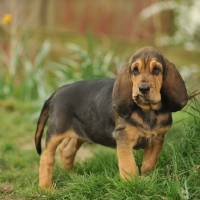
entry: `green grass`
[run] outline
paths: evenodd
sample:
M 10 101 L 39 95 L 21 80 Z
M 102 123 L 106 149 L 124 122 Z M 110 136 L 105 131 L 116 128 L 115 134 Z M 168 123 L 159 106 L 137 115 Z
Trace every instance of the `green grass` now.
M 115 150 L 95 145 L 89 146 L 87 145 L 82 148 L 88 149 L 94 153 L 93 157 L 87 159 L 83 162 L 76 162 L 75 166 L 76 174 L 67 171 L 63 172 L 60 166 L 59 158 L 56 159 L 56 163 L 54 168 L 53 183 L 57 192 L 47 191 L 42 191 L 38 186 L 38 175 L 39 157 L 34 148 L 34 135 L 36 120 L 34 116 L 40 108 L 34 103 L 27 104 L 14 101 L 1 101 L 0 106 L 0 113 L 1 121 L 0 128 L 1 132 L 0 137 L 0 199 L 123 199 L 145 199 L 149 200 L 162 199 L 200 199 L 200 150 L 199 146 L 200 136 L 199 132 L 200 128 L 199 119 L 197 115 L 199 108 L 197 102 L 192 113 L 193 122 L 189 125 L 184 126 L 182 121 L 175 124 L 177 126 L 184 127 L 184 132 L 178 134 L 175 138 L 167 136 L 164 147 L 159 157 L 157 168 L 153 171 L 143 176 L 140 176 L 128 182 L 124 182 L 120 180 L 118 170 L 116 152 Z M 136 151 L 135 155 L 139 168 L 141 165 L 142 155 L 142 151 Z M 171 130 L 173 134 L 179 128 L 177 127 Z M 179 121 L 178 117 L 175 121 Z

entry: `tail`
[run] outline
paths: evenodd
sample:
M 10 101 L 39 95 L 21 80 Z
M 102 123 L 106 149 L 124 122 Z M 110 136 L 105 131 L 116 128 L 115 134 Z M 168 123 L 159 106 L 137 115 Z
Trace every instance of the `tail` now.
M 37 127 L 35 135 L 35 146 L 38 153 L 40 155 L 42 151 L 41 144 L 41 139 L 43 134 L 44 128 L 45 125 L 49 116 L 49 104 L 51 99 L 53 95 L 48 99 L 46 100 L 41 111 L 37 124 Z

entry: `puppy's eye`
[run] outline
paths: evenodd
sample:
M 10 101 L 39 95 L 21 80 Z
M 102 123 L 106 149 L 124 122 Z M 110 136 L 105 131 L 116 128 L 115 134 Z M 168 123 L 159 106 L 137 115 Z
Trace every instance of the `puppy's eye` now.
M 136 76 L 139 74 L 138 67 L 135 67 L 133 70 L 133 74 Z
M 152 73 L 155 75 L 158 75 L 161 71 L 159 67 L 155 66 L 153 69 Z

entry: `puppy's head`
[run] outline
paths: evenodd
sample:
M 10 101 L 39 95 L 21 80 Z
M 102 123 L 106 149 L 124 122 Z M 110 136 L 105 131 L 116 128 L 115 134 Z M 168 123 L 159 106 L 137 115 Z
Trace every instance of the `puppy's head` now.
M 154 109 L 155 110 L 159 109 L 161 104 L 161 95 L 160 91 L 163 83 L 163 64 L 162 57 L 152 48 L 147 48 L 150 50 L 143 50 L 143 49 L 138 52 L 131 58 L 130 63 L 131 78 L 132 90 L 132 97 L 135 103 L 142 108 L 146 110 Z
M 187 104 L 187 94 L 184 82 L 181 77 L 174 64 L 170 62 L 165 58 L 161 52 L 154 48 L 150 47 L 144 47 L 135 53 L 127 64 L 123 68 L 115 82 L 113 90 L 113 108 L 117 111 L 119 115 L 125 118 L 129 117 L 133 110 L 136 105 L 140 107 L 145 110 L 158 110 L 163 103 L 171 112 L 179 110 Z

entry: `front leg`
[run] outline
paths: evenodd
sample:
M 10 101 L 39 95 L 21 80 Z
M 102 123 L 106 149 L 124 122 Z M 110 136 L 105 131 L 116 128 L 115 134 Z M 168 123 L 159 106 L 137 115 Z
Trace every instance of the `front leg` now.
M 157 163 L 158 157 L 159 154 L 163 146 L 164 142 L 164 136 L 162 137 L 155 137 L 152 142 L 151 144 L 152 145 L 148 147 L 144 150 L 143 163 L 142 161 L 141 173 L 143 174 L 150 171 L 154 169 Z
M 137 175 L 137 167 L 133 153 L 133 147 L 136 145 L 138 137 L 133 134 L 134 132 L 133 127 L 126 126 L 126 127 L 122 125 L 118 125 L 113 133 L 113 135 L 116 141 L 117 147 L 118 164 L 119 168 L 120 176 L 123 180 L 128 180 Z

